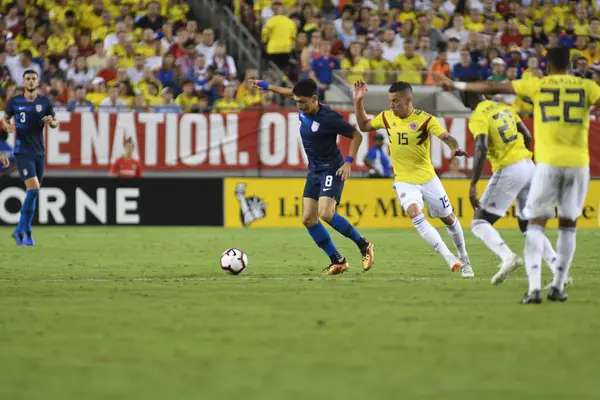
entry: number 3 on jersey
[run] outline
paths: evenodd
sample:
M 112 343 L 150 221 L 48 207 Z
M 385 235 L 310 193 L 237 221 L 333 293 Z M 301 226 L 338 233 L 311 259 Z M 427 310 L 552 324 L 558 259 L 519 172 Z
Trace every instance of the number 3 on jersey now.
M 26 114 L 25 112 L 21 112 L 19 113 L 18 114 L 19 118 L 19 122 L 21 123 L 25 123 L 26 121 Z

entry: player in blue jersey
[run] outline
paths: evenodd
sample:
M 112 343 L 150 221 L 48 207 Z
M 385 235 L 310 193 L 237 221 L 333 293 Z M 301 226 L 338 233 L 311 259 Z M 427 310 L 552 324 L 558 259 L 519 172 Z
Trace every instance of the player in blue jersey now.
M 16 133 L 16 143 L 14 151 L 15 160 L 21 177 L 25 184 L 27 192 L 21 210 L 20 220 L 16 229 L 12 235 L 16 241 L 17 245 L 30 246 L 34 245 L 31 227 L 40 186 L 43 179 L 45 154 L 44 147 L 44 125 L 47 124 L 54 129 L 58 126 L 53 107 L 48 97 L 37 95 L 38 83 L 38 74 L 32 70 L 26 70 L 23 74 L 23 80 L 24 94 L 13 97 L 8 101 L 3 119 L 4 126 L 7 131 Z M 14 118 L 14 125 L 10 120 Z
M 299 111 L 300 133 L 304 149 L 308 157 L 309 167 L 303 197 L 303 212 L 302 221 L 314 241 L 329 256 L 331 263 L 324 275 L 335 275 L 345 272 L 349 267 L 347 260 L 342 256 L 333 243 L 327 230 L 319 219 L 323 220 L 340 233 L 355 242 L 361 251 L 363 271 L 367 271 L 372 267 L 374 260 L 374 245 L 360 235 L 347 219 L 336 212 L 337 205 L 339 204 L 345 180 L 349 177 L 352 164 L 362 141 L 362 135 L 336 112 L 319 102 L 317 85 L 311 78 L 297 82 L 293 89 L 274 86 L 262 81 L 251 80 L 250 83 L 259 89 L 268 90 L 293 99 L 297 104 Z M 344 159 L 337 145 L 337 134 L 352 139 L 348 156 Z

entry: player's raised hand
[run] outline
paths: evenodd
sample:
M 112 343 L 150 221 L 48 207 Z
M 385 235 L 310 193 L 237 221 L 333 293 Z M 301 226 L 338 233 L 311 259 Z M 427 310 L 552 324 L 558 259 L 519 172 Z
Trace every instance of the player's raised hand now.
M 438 86 L 445 90 L 454 90 L 454 83 L 450 78 L 443 76 L 442 76 L 440 82 L 439 80 Z
M 477 209 L 481 206 L 480 205 L 478 197 L 478 192 L 476 186 L 471 186 L 470 189 L 469 195 L 469 199 L 473 208 L 476 209 Z
M 353 97 L 355 101 L 363 100 L 365 96 L 368 91 L 368 88 L 366 83 L 362 80 L 358 80 L 354 85 Z
M 268 90 L 268 83 L 262 80 L 254 79 L 248 79 L 249 84 L 254 88 L 256 89 L 263 90 Z
M 352 163 L 346 162 L 337 170 L 336 175 L 340 177 L 342 181 L 344 181 L 350 176 L 351 168 L 351 164 Z
M 459 147 L 456 148 L 452 150 L 451 158 L 460 157 L 469 157 L 467 152 Z
M 0 154 L 0 164 L 5 168 L 9 166 L 10 164 L 10 162 L 8 158 L 2 154 Z

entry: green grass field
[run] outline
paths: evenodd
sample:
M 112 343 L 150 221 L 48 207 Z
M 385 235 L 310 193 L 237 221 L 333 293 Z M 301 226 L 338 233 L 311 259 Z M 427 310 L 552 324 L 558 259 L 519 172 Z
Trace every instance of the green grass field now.
M 356 246 L 335 233 L 334 240 L 352 262 L 349 274 L 325 279 L 320 276 L 327 260 L 302 229 L 231 230 L 198 228 L 98 228 L 36 228 L 36 248 L 17 248 L 9 238 L 10 228 L 0 229 L 0 384 L 0 399 L 401 399 L 578 399 L 599 399 L 600 316 L 598 250 L 600 231 L 583 230 L 578 233 L 578 247 L 572 272 L 575 279 L 567 304 L 518 305 L 526 286 L 522 269 L 500 287 L 489 284 L 498 262 L 469 232 L 465 234 L 477 278 L 467 281 L 448 271 L 444 263 L 413 230 L 363 230 L 376 246 L 375 269 L 363 275 Z M 241 276 L 228 276 L 219 269 L 220 252 L 231 246 L 243 248 L 249 255 L 249 267 Z M 501 231 L 514 250 L 523 248 L 523 238 L 517 230 Z

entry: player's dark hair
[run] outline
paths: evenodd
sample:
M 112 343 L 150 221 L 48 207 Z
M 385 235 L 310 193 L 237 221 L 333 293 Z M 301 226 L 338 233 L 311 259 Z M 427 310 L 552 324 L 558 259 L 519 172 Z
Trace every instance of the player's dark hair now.
M 562 47 L 555 47 L 548 50 L 548 59 L 549 63 L 554 69 L 562 71 L 567 70 L 569 66 L 570 58 L 570 53 L 568 48 Z
M 399 92 L 410 91 L 412 92 L 412 86 L 408 83 L 403 81 L 399 81 L 392 84 L 389 89 L 389 93 L 395 93 Z
M 23 79 L 26 75 L 33 74 L 37 76 L 38 74 L 35 70 L 31 69 L 28 69 L 23 72 L 23 77 L 22 75 Z
M 311 79 L 305 79 L 297 82 L 292 91 L 293 94 L 300 97 L 308 97 L 317 96 L 318 92 L 317 86 L 315 81 Z

